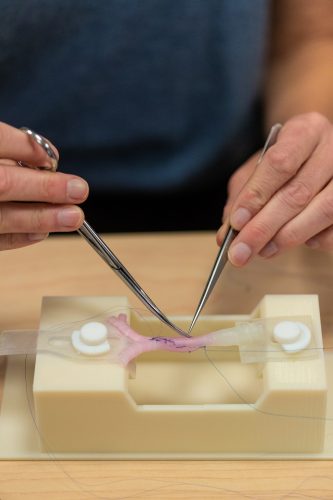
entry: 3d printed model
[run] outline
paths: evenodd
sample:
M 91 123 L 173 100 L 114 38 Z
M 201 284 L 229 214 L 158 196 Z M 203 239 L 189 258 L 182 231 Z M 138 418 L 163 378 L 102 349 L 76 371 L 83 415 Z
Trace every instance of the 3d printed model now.
M 78 298 L 54 297 L 44 298 L 36 356 L 13 356 L 9 357 L 0 416 L 0 458 L 80 458 L 84 459 L 123 458 L 147 459 L 152 458 L 263 458 L 333 458 L 333 402 L 331 386 L 333 358 L 323 352 L 318 300 L 316 296 L 296 295 L 265 296 L 250 316 L 212 316 L 200 318 L 191 338 L 175 337 L 169 329 L 154 318 L 142 318 L 131 310 L 126 298 L 90 297 Z M 185 331 L 190 318 L 172 318 Z

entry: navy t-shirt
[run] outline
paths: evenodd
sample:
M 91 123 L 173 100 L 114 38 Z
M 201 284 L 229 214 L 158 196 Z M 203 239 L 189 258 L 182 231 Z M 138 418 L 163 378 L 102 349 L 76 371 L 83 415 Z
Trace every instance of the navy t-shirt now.
M 0 0 L 1 25 L 0 40 L 0 120 L 19 126 L 27 126 L 50 138 L 61 151 L 60 170 L 81 174 L 88 179 L 93 190 L 172 190 L 202 183 L 207 185 L 225 180 L 225 175 L 255 147 L 254 140 L 258 133 L 258 126 L 253 121 L 255 104 L 261 89 L 266 48 L 270 0 L 25 0 Z

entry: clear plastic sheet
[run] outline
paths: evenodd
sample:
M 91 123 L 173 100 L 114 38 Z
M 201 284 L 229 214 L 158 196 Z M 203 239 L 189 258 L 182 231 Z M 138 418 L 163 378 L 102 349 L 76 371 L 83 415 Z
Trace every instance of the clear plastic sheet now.
M 67 480 L 71 482 L 74 490 L 81 493 L 83 498 L 116 500 L 138 498 L 159 498 L 159 490 L 170 491 L 177 485 L 189 492 L 194 489 L 202 494 L 202 499 L 216 493 L 216 498 L 229 498 L 256 498 L 250 494 L 245 494 L 235 488 L 221 489 L 206 481 L 199 481 L 188 484 L 176 480 L 156 478 L 153 487 L 146 488 L 138 473 L 126 478 L 126 482 L 137 484 L 136 494 L 120 495 L 112 490 L 113 478 L 105 479 L 101 494 L 99 486 L 74 475 L 68 462 L 59 461 L 56 454 L 48 446 L 38 426 L 35 416 L 32 389 L 32 382 L 33 371 L 29 368 L 37 352 L 44 352 L 57 356 L 64 356 L 81 363 L 98 363 L 103 362 L 118 363 L 121 350 L 130 347 L 134 340 L 120 335 L 113 328 L 109 328 L 108 335 L 112 348 L 107 354 L 97 357 L 87 357 L 80 354 L 73 348 L 71 341 L 71 332 L 79 330 L 87 321 L 104 322 L 106 317 L 117 316 L 117 311 L 106 311 L 100 316 L 87 318 L 83 321 L 74 322 L 70 324 L 56 324 L 50 330 L 40 332 L 38 344 L 36 331 L 27 331 L 3 332 L 0 338 L 0 352 L 9 356 L 21 356 L 24 361 L 24 373 L 27 402 L 32 420 L 49 459 Z M 233 396 L 233 401 L 248 405 L 256 411 L 262 411 L 257 408 L 256 402 L 249 398 L 247 392 L 236 386 L 220 359 L 220 352 L 231 358 L 237 355 L 241 364 L 252 364 L 259 377 L 264 365 L 267 361 L 279 361 L 291 358 L 295 362 L 306 359 L 314 359 L 323 353 L 323 348 L 312 339 L 306 349 L 298 353 L 286 354 L 272 338 L 274 327 L 282 318 L 270 318 L 237 323 L 233 327 L 217 332 L 220 336 L 232 334 L 232 338 L 236 338 L 239 345 L 208 345 L 200 348 L 204 354 L 208 366 L 220 379 L 222 384 L 228 387 Z M 271 413 L 271 417 L 286 418 L 286 426 L 289 419 L 309 418 L 307 416 L 288 414 Z M 311 329 L 311 317 L 288 317 L 282 319 L 303 322 Z M 151 331 L 151 339 L 165 339 L 164 335 L 159 335 L 159 327 L 155 325 Z M 332 426 L 333 415 L 327 415 L 325 419 Z M 326 347 L 324 350 L 331 351 L 333 347 Z M 187 384 L 184 380 L 184 391 Z M 149 332 L 151 326 L 146 325 Z
M 290 356 L 295 360 L 301 360 L 315 357 L 322 348 L 316 344 L 314 336 L 305 348 L 295 352 L 291 349 L 286 353 L 281 344 L 274 340 L 274 328 L 283 322 L 296 323 L 306 326 L 311 331 L 311 318 L 304 316 L 269 318 L 239 321 L 232 327 L 222 329 L 189 339 L 154 334 L 150 337 L 144 336 L 129 327 L 125 318 L 111 315 L 105 322 L 104 317 L 95 317 L 94 322 L 86 321 L 80 321 L 71 325 L 61 325 L 48 330 L 21 330 L 5 331 L 0 334 L 0 356 L 7 356 L 25 354 L 30 355 L 40 353 L 46 353 L 73 359 L 79 362 L 97 362 L 106 360 L 112 363 L 127 364 L 141 354 L 152 351 L 191 352 L 202 348 L 207 352 L 211 350 L 226 349 L 230 352 L 240 353 L 240 363 L 264 363 L 268 361 L 279 361 L 284 360 Z M 109 345 L 107 353 L 82 352 L 76 346 L 74 335 L 88 325 L 104 325 L 107 330 L 106 339 Z

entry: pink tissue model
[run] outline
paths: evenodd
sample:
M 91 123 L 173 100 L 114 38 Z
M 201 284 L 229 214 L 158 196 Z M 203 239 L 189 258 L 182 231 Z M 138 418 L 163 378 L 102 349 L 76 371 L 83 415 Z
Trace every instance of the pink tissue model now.
M 245 353 L 249 353 L 247 362 L 263 362 L 267 352 L 278 353 L 284 351 L 290 354 L 295 354 L 307 348 L 311 340 L 311 330 L 306 324 L 298 321 L 279 318 L 264 318 L 238 322 L 231 327 L 211 332 L 200 336 L 187 338 L 181 337 L 176 338 L 160 336 L 148 337 L 140 334 L 132 329 L 128 323 L 125 313 L 107 318 L 108 329 L 104 323 L 93 322 L 84 324 L 79 331 L 75 330 L 72 334 L 72 345 L 80 353 L 91 356 L 109 353 L 109 359 L 125 365 L 141 354 L 147 352 L 160 350 L 172 352 L 191 352 L 204 347 L 213 346 L 228 347 L 237 346 L 242 354 L 243 362 Z
M 126 344 L 120 352 L 118 356 L 119 361 L 125 365 L 142 353 L 151 351 L 160 350 L 175 352 L 190 352 L 209 345 L 222 345 L 221 340 L 221 331 L 211 333 L 198 337 L 187 338 L 151 337 L 145 337 L 134 331 L 127 322 L 125 313 L 118 316 L 108 318 L 107 322 L 113 326 L 118 336 L 127 340 Z M 230 331 L 224 329 L 223 341 L 223 345 L 235 345 L 235 338 L 234 334 L 230 335 Z

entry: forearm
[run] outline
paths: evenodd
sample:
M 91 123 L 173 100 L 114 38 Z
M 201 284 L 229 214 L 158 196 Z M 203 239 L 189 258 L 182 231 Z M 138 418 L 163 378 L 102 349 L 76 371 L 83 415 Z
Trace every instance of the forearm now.
M 265 122 L 268 130 L 273 123 L 279 122 L 283 123 L 292 116 L 301 113 L 315 111 L 322 113 L 333 122 L 333 39 L 324 39 L 322 40 L 311 40 L 299 46 L 294 50 L 275 59 L 269 64 L 266 81 L 265 96 Z
M 266 127 L 269 128 L 275 122 L 284 122 L 294 115 L 311 111 L 317 111 L 323 114 L 333 121 L 333 18 L 333 0 L 276 0 L 273 4 L 271 33 L 265 85 Z

